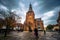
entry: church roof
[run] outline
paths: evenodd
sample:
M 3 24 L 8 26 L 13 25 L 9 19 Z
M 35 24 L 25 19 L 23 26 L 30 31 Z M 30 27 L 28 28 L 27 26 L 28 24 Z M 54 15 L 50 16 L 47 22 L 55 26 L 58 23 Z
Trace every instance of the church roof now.
M 37 18 L 34 20 L 41 21 L 42 21 L 41 18 Z

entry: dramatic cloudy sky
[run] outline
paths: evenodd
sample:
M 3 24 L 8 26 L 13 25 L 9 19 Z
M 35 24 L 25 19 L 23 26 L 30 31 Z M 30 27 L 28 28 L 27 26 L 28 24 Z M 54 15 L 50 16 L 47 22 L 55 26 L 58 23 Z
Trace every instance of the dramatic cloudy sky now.
M 0 0 L 0 12 L 2 10 L 9 11 L 7 10 L 15 11 L 15 12 L 18 16 L 22 17 L 21 22 L 23 23 L 25 19 L 26 13 L 27 12 L 29 8 L 29 5 L 31 2 L 33 10 L 35 14 L 35 18 L 40 18 L 41 17 L 44 23 L 44 27 L 45 26 L 49 24 L 56 24 L 58 22 L 56 22 L 58 15 L 59 10 L 60 12 L 60 0 Z M 18 19 L 18 21 L 19 21 L 19 20 Z

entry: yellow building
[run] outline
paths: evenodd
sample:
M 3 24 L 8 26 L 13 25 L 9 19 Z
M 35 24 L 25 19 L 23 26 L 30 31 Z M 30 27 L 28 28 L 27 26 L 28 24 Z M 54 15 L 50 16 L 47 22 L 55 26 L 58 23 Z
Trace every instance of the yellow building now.
M 56 24 L 54 25 L 53 26 L 53 30 L 56 30 L 54 31 L 59 30 L 59 26 L 60 25 Z
M 26 19 L 24 23 L 24 30 L 26 31 L 30 30 L 34 30 L 34 28 L 40 28 L 42 31 L 44 29 L 44 25 L 42 20 L 40 19 L 42 18 L 36 18 L 35 20 L 35 15 L 33 9 L 32 10 L 32 5 L 30 3 L 29 8 L 29 9 L 27 13 L 26 14 Z

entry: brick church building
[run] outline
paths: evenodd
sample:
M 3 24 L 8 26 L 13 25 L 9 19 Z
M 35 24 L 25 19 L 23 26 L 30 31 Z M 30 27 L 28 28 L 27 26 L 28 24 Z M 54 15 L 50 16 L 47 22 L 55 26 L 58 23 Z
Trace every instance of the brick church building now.
M 37 28 L 41 30 L 45 30 L 44 29 L 43 19 L 42 21 L 41 18 L 36 18 L 35 20 L 35 15 L 33 9 L 32 10 L 32 5 L 30 3 L 29 8 L 29 9 L 27 13 L 26 14 L 26 18 L 24 24 L 24 30 L 26 31 L 30 30 L 34 30 L 34 28 Z

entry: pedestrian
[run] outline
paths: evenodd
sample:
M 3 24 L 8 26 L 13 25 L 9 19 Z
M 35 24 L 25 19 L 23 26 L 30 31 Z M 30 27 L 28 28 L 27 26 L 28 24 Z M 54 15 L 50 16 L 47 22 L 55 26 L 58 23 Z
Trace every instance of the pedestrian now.
M 37 37 L 35 38 L 39 38 L 38 35 L 38 29 L 36 27 L 34 30 L 34 35 Z
M 44 29 L 44 35 L 46 35 L 46 31 Z

